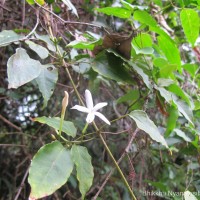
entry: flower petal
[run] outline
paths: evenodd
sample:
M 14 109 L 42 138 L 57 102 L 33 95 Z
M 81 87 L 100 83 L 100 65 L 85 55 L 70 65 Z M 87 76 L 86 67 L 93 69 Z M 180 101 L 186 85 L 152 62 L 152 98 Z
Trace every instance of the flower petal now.
M 87 108 L 82 106 L 76 105 L 70 109 L 75 109 L 82 112 L 89 113 L 91 111 Z
M 94 114 L 100 118 L 102 120 L 109 125 L 110 125 L 110 123 L 108 119 L 102 114 L 99 112 L 95 112 Z
M 86 122 L 89 123 L 93 122 L 94 118 L 95 118 L 95 114 L 91 112 L 87 115 Z
M 100 103 L 96 104 L 92 110 L 95 112 L 96 111 L 105 106 L 107 106 L 107 103 L 105 102 Z
M 86 104 L 88 109 L 92 110 L 93 106 L 93 101 L 91 93 L 89 90 L 85 90 L 85 94 Z

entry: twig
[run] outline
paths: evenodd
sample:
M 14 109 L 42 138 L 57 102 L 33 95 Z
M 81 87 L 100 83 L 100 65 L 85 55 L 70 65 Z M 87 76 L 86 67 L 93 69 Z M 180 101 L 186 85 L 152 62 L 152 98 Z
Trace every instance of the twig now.
M 29 171 L 29 167 L 28 167 L 24 176 L 20 185 L 17 193 L 14 199 L 15 200 L 17 200 L 19 196 L 24 185 L 24 183 L 27 177 Z
M 37 28 L 39 24 L 39 12 L 37 9 L 36 12 L 37 20 L 35 25 L 31 32 L 26 36 L 25 37 L 24 39 L 26 39 L 30 37 L 35 31 Z
M 38 6 L 44 10 L 48 12 L 57 18 L 61 21 L 63 22 L 61 23 L 68 24 L 72 24 L 83 25 L 92 26 L 103 30 L 109 34 L 109 33 L 106 29 L 106 28 L 101 25 L 102 26 L 90 23 L 83 22 L 71 21 L 67 21 L 63 19 L 51 11 L 42 6 L 35 1 L 35 2 L 37 5 Z
M 21 128 L 17 126 L 5 118 L 1 115 L 0 114 L 0 119 L 12 127 L 21 132 Z
M 4 9 L 9 12 L 13 12 L 12 11 L 1 4 L 0 3 L 0 7 Z
M 137 127 L 136 129 L 133 133 L 130 140 L 129 141 L 129 142 L 125 150 L 119 159 L 118 158 L 117 164 L 119 164 L 122 160 L 124 157 L 128 152 L 131 146 L 132 142 L 136 135 L 139 130 Z M 115 169 L 114 167 L 109 173 L 108 175 L 102 184 L 98 191 L 92 199 L 92 200 L 96 200 L 99 195 L 110 178 L 113 173 Z

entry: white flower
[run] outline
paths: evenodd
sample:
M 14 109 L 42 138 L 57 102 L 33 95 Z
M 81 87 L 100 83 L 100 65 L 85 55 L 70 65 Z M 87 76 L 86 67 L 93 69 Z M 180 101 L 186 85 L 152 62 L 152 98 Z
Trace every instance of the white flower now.
M 99 117 L 101 119 L 106 123 L 110 125 L 110 123 L 106 117 L 102 114 L 99 112 L 96 111 L 102 108 L 108 104 L 105 102 L 99 103 L 94 106 L 93 103 L 93 101 L 91 93 L 89 90 L 85 90 L 85 94 L 86 106 L 88 107 L 84 107 L 82 106 L 76 105 L 70 109 L 75 109 L 82 112 L 88 113 L 86 120 L 87 124 L 88 123 L 94 122 L 93 121 L 95 117 L 95 115 Z

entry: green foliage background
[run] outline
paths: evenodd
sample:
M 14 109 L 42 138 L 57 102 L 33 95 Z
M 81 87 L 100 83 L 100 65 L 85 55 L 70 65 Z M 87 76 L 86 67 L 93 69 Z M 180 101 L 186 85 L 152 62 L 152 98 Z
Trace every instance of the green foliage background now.
M 31 190 L 28 180 L 28 172 L 31 161 L 41 147 L 52 142 L 55 138 L 59 139 L 55 129 L 59 131 L 58 124 L 53 124 L 60 116 L 64 91 L 69 91 L 69 104 L 66 112 L 63 133 L 70 144 L 62 141 L 63 146 L 58 144 L 60 150 L 71 148 L 72 159 L 76 165 L 76 169 L 72 170 L 73 164 L 69 165 L 71 175 L 67 182 L 59 189 L 51 195 L 41 199 L 79 199 L 85 195 L 85 199 L 121 199 L 125 200 L 132 199 L 118 171 L 114 170 L 111 176 L 97 198 L 95 196 L 111 170 L 115 169 L 113 162 L 93 127 L 89 125 L 87 133 L 92 133 L 87 137 L 88 141 L 76 146 L 73 142 L 78 141 L 85 124 L 85 114 L 79 113 L 69 109 L 80 102 L 76 94 L 75 87 L 84 100 L 84 92 L 87 88 L 92 92 L 95 103 L 107 101 L 108 105 L 102 112 L 111 122 L 111 126 L 105 126 L 102 122 L 95 118 L 96 124 L 100 127 L 105 140 L 116 160 L 122 158 L 119 165 L 137 199 L 182 199 L 182 195 L 174 195 L 189 190 L 200 200 L 199 166 L 200 162 L 199 148 L 200 118 L 200 85 L 199 66 L 200 58 L 199 35 L 199 17 L 200 1 L 196 0 L 155 1 L 113 1 L 109 0 L 101 1 L 85 0 L 75 1 L 71 0 L 53 1 L 30 1 L 25 2 L 17 1 L 6 1 L 0 8 L 0 71 L 0 157 L 0 200 L 21 199 L 28 199 Z M 133 30 L 134 36 L 131 42 L 130 60 L 126 59 L 119 50 Z M 111 48 L 103 48 L 96 56 L 94 48 L 103 44 L 105 46 L 103 37 L 109 32 L 112 40 L 115 36 L 119 39 L 113 42 Z M 94 175 L 87 183 L 87 174 L 81 178 L 81 164 L 85 161 L 85 174 L 88 166 L 92 177 L 94 168 Z M 80 190 L 79 179 L 84 180 Z M 127 144 L 133 136 L 131 146 Z M 69 72 L 75 84 L 70 81 Z M 70 153 L 67 149 L 66 154 L 70 157 Z M 124 152 L 128 145 L 129 151 Z M 153 191 L 157 195 L 150 195 Z M 76 137 L 74 141 L 71 136 Z

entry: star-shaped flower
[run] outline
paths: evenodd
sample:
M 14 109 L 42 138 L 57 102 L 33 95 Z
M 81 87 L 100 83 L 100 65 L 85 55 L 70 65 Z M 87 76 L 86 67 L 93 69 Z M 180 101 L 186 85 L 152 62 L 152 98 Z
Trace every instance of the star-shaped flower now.
M 91 93 L 89 90 L 85 90 L 85 97 L 86 103 L 86 107 L 82 106 L 76 105 L 70 109 L 75 109 L 82 112 L 88 113 L 86 120 L 87 123 L 90 123 L 94 121 L 95 116 L 97 116 L 102 120 L 109 125 L 110 125 L 110 123 L 108 119 L 102 114 L 99 112 L 96 111 L 104 107 L 105 106 L 107 106 L 107 103 L 106 102 L 102 102 L 95 105 L 94 107 L 93 102 L 93 101 Z

